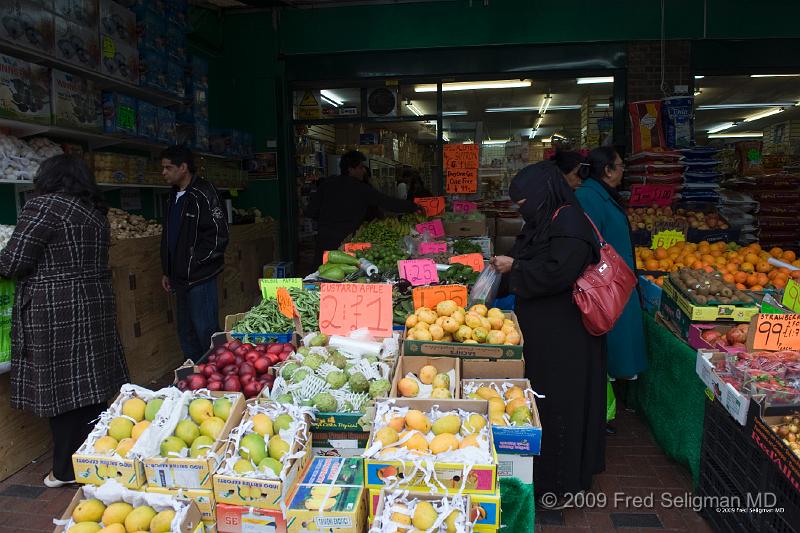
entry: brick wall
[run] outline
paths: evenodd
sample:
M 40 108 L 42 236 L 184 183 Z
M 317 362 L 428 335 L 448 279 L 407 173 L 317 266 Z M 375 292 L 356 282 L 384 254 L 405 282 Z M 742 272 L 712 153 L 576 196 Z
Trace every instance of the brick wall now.
M 661 67 L 660 59 L 661 49 L 659 41 L 633 41 L 628 44 L 628 57 L 627 82 L 628 102 L 651 99 L 659 99 L 664 96 L 661 90 Z M 667 96 L 671 96 L 675 85 L 691 85 L 692 75 L 690 68 L 690 42 L 686 40 L 670 40 L 665 42 L 665 79 L 667 91 Z

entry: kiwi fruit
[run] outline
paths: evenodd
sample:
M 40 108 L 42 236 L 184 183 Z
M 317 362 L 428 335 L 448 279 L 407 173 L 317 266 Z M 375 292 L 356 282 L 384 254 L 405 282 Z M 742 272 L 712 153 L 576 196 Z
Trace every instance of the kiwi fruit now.
M 697 304 L 701 306 L 706 305 L 708 300 L 706 296 L 702 295 L 697 295 L 694 299 Z

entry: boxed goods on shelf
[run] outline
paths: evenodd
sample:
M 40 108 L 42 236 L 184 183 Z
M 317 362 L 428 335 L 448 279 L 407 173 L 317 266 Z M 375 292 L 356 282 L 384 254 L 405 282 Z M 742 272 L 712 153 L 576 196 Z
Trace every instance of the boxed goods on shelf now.
M 108 35 L 100 33 L 100 48 L 101 52 L 100 61 L 100 70 L 102 73 L 128 83 L 135 85 L 139 85 L 139 57 L 138 50 L 134 47 L 129 45 L 123 41 L 115 40 Z
M 137 106 L 137 135 L 148 140 L 156 141 L 158 132 L 158 108 L 152 104 L 139 100 Z
M 112 92 L 103 92 L 102 98 L 103 112 L 103 124 L 105 133 L 122 133 L 132 135 L 136 135 L 137 131 L 137 115 L 138 103 L 136 99 L 130 96 Z
M 166 66 L 166 91 L 183 99 L 186 95 L 185 74 L 185 68 L 183 64 L 169 59 Z
M 473 524 L 469 517 L 472 506 L 470 495 L 441 496 L 418 492 L 392 491 L 384 489 L 379 494 L 377 506 L 374 513 L 374 521 L 371 531 L 378 533 L 392 533 L 411 526 L 420 531 L 437 531 L 444 530 L 455 533 L 467 533 L 473 530 Z
M 52 92 L 51 96 L 53 123 L 57 125 L 72 128 L 83 129 L 91 131 L 102 131 L 103 123 L 100 91 L 93 82 L 76 75 L 52 69 Z
M 49 124 L 51 118 L 50 83 L 48 69 L 4 54 L 0 54 L 0 116 L 13 119 L 45 124 Z
M 140 56 L 144 57 L 144 51 L 152 51 L 161 53 L 165 50 L 167 45 L 166 34 L 166 22 L 163 15 L 150 10 L 146 10 L 139 14 L 137 12 L 137 22 L 138 48 L 140 52 Z
M 88 27 L 82 24 L 56 16 L 55 21 L 55 56 L 60 59 L 91 70 L 98 70 L 100 57 L 99 39 L 96 27 Z
M 402 397 L 425 399 L 443 399 L 460 398 L 460 360 L 456 358 L 419 356 L 401 356 L 398 360 L 389 397 L 395 398 Z
M 166 388 L 155 392 L 132 385 L 124 385 L 116 399 L 103 414 L 85 441 L 75 453 L 72 458 L 77 483 L 100 484 L 112 478 L 129 488 L 138 489 L 144 485 L 145 479 L 142 459 L 157 450 L 162 437 L 161 425 L 168 422 L 170 415 L 170 410 L 180 402 L 180 392 L 173 388 Z
M 167 436 L 163 439 L 157 452 L 144 459 L 145 476 L 149 485 L 170 488 L 197 488 L 210 489 L 212 485 L 212 474 L 221 462 L 221 456 L 231 430 L 238 425 L 241 420 L 244 408 L 244 398 L 240 393 L 222 392 L 210 392 L 206 390 L 201 390 L 182 393 L 180 404 L 174 407 L 168 424 L 164 424 L 161 429 Z
M 47 8 L 32 0 L 7 0 L 3 5 L 3 15 L 0 21 L 0 38 L 24 47 L 34 49 L 49 54 L 53 54 L 54 40 L 54 18 L 52 12 Z
M 494 494 L 497 489 L 497 459 L 493 443 L 491 429 L 487 421 L 489 410 L 487 402 L 470 400 L 432 400 L 388 399 L 377 403 L 373 426 L 364 456 L 366 483 L 367 488 L 403 488 L 444 493 Z M 460 441 L 456 434 L 464 434 Z
M 156 138 L 157 142 L 168 143 L 172 143 L 175 141 L 176 131 L 175 132 L 176 126 L 175 112 L 170 109 L 164 108 L 158 108 L 157 121 L 158 128 Z
M 56 526 L 54 533 L 66 533 L 70 531 L 100 531 L 100 523 L 107 527 L 113 524 L 124 524 L 124 531 L 168 531 L 176 533 L 204 533 L 204 527 L 199 510 L 194 502 L 165 495 L 129 490 L 112 480 L 99 487 L 87 486 L 80 488 L 59 520 L 55 520 Z
M 167 81 L 167 60 L 162 50 L 158 51 L 149 50 L 145 50 L 140 54 L 139 67 L 139 83 L 143 86 L 166 92 L 168 86 Z
M 55 14 L 68 20 L 86 27 L 95 27 L 98 22 L 98 3 L 94 0 L 53 0 L 53 10 Z
M 261 509 L 245 506 L 225 504 L 221 503 L 217 505 L 216 514 L 217 518 L 216 531 L 220 533 L 286 533 L 286 523 L 281 510 Z M 207 528 L 205 533 L 210 533 Z
M 119 4 L 113 0 L 99 0 L 100 30 L 116 43 L 124 43 L 131 47 L 137 47 L 137 33 L 136 16 L 134 12 Z

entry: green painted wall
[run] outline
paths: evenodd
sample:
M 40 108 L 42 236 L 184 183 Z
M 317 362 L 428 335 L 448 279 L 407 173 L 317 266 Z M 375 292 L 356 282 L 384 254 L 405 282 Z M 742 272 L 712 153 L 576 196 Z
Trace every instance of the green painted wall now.
M 12 225 L 16 224 L 16 218 L 15 184 L 0 184 L 0 224 Z

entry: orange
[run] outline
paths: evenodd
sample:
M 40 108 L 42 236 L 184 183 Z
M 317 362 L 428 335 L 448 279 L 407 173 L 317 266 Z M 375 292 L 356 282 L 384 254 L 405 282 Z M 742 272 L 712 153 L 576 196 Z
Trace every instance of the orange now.
M 670 271 L 672 266 L 673 266 L 673 262 L 669 259 L 664 259 L 660 261 L 659 260 L 659 264 L 660 270 L 665 271 Z
M 755 264 L 759 261 L 759 257 L 757 254 L 753 253 L 747 253 L 745 257 L 745 261 L 749 263 Z
M 792 262 L 792 266 L 796 267 L 800 267 L 800 259 Z
M 696 261 L 690 266 L 694 269 L 702 269 L 704 266 L 704 264 L 700 261 Z
M 701 256 L 701 260 L 706 263 L 713 263 L 715 259 L 713 256 L 707 253 Z
M 778 272 L 783 274 L 787 274 L 787 275 L 791 273 L 791 270 L 785 267 L 781 267 L 777 269 Z
M 663 277 L 659 277 L 655 282 L 658 286 L 663 286 L 664 281 L 664 277 L 662 276 Z
M 743 271 L 748 272 L 753 272 L 754 268 L 753 264 L 749 262 L 745 262 L 740 265 L 740 269 Z
M 752 243 L 746 248 L 748 248 L 756 253 L 761 251 L 761 246 L 757 243 Z
M 742 284 L 746 282 L 748 276 L 745 272 L 741 271 L 737 271 L 739 272 L 734 273 L 734 279 L 737 284 Z
M 759 273 L 756 275 L 758 279 L 758 285 L 764 286 L 768 284 L 769 280 L 766 274 L 762 273 Z
M 761 273 L 765 273 L 769 271 L 772 268 L 770 264 L 764 261 L 759 261 L 756 265 L 756 270 Z
M 780 271 L 772 269 L 768 274 L 768 279 L 772 280 L 780 273 L 778 272 Z
M 646 260 L 652 258 L 654 254 L 653 250 L 645 248 L 637 248 L 637 251 L 641 250 L 640 255 L 643 260 Z
M 729 273 L 725 273 L 724 275 L 723 273 L 723 280 L 727 283 L 734 283 L 734 278 L 733 274 Z
M 737 265 L 733 263 L 728 263 L 726 266 L 726 270 L 732 274 L 736 274 L 739 270 Z
M 794 252 L 790 250 L 786 250 L 788 251 L 784 251 L 781 259 L 786 262 L 791 262 L 795 260 L 796 258 L 795 252 Z
M 744 284 L 740 283 L 738 283 L 737 282 L 736 287 L 739 290 L 743 290 L 747 288 Z
M 714 267 L 713 269 L 710 265 L 706 265 L 704 268 L 704 269 L 707 273 L 711 273 L 714 272 Z
M 758 284 L 758 279 L 757 275 L 753 274 L 749 274 L 751 275 L 748 275 L 745 284 L 751 287 Z
M 773 285 L 774 285 L 776 289 L 782 289 L 786 287 L 787 281 L 781 279 L 777 279 L 773 281 Z
M 752 291 L 757 291 L 755 292 L 762 291 L 765 289 L 762 286 L 758 285 L 754 285 L 750 287 L 751 292 Z
M 653 275 L 646 275 L 645 278 L 651 281 L 655 281 L 653 280 L 655 279 Z
M 688 254 L 685 258 L 685 263 L 690 265 L 694 263 L 698 260 L 697 256 L 693 254 Z
M 777 247 L 773 247 L 769 252 L 770 255 L 775 258 L 779 258 L 783 255 L 783 251 L 781 248 Z
M 662 260 L 666 259 L 668 255 L 666 250 L 662 247 L 657 247 L 655 250 L 655 258 L 661 260 Z
M 779 283 L 783 283 L 782 284 L 784 287 L 788 281 L 789 277 L 788 275 L 782 273 L 778 273 L 773 280 L 773 284 L 777 287 Z
M 796 270 L 791 272 L 790 277 L 795 280 L 796 280 L 800 279 L 800 270 Z
M 722 266 L 726 265 L 727 261 L 724 257 L 720 256 L 718 257 L 716 257 L 715 262 L 717 265 L 721 265 Z
M 645 266 L 647 270 L 652 271 L 658 270 L 659 266 L 659 262 L 657 260 L 653 259 L 649 259 L 645 262 Z

